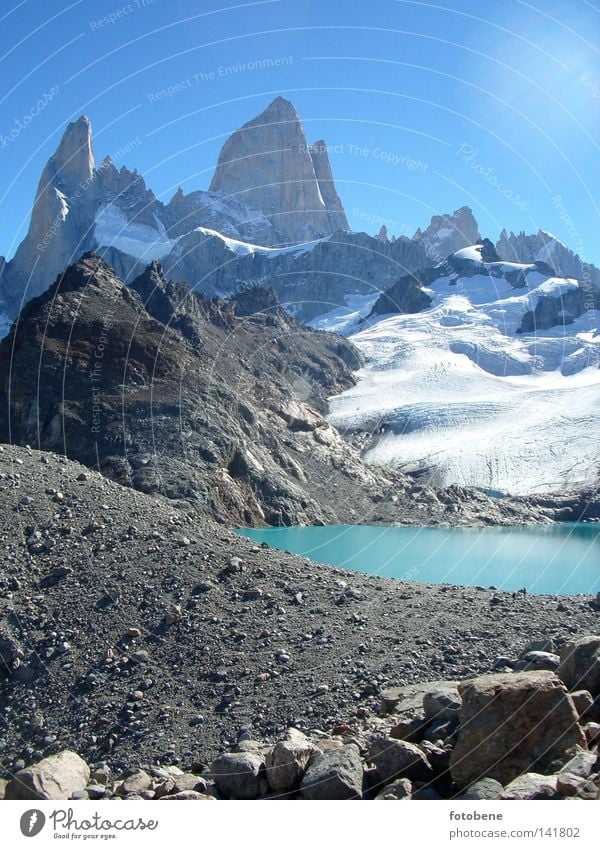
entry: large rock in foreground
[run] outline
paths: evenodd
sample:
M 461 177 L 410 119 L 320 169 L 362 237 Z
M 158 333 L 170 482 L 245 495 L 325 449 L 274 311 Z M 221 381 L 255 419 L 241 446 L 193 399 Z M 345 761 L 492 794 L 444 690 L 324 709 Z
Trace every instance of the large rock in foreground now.
M 213 779 L 219 791 L 225 798 L 242 799 L 255 799 L 266 792 L 266 781 L 264 777 L 264 759 L 258 755 L 248 752 L 241 752 L 237 753 L 225 753 L 216 758 L 212 763 L 210 768 Z
M 575 745 L 586 747 L 584 735 L 579 725 L 577 711 L 562 682 L 551 672 L 542 671 L 484 676 L 461 684 L 458 688 L 462 698 L 461 727 L 457 743 L 451 758 L 451 774 L 458 787 L 465 787 L 483 777 L 491 777 L 506 785 L 518 776 L 564 755 L 569 748 Z
M 301 787 L 303 798 L 311 800 L 335 800 L 358 799 L 362 798 L 363 767 L 358 748 L 355 744 L 350 744 L 331 750 L 317 757 L 309 767 L 304 777 Z
M 600 695 L 600 636 L 585 636 L 567 643 L 562 649 L 560 655 L 560 666 L 558 670 L 558 675 L 568 688 L 574 690 L 586 689 L 594 696 Z
M 316 754 L 318 750 L 305 735 L 291 727 L 288 732 L 287 739 L 278 742 L 268 754 L 266 761 L 266 773 L 269 786 L 274 790 L 280 792 L 289 792 L 297 789 L 312 756 Z
M 75 792 L 84 790 L 89 781 L 90 773 L 89 766 L 74 752 L 65 750 L 55 755 L 45 758 L 36 764 L 18 771 L 8 784 L 6 790 L 6 799 L 19 800 L 39 799 L 46 800 L 68 800 Z

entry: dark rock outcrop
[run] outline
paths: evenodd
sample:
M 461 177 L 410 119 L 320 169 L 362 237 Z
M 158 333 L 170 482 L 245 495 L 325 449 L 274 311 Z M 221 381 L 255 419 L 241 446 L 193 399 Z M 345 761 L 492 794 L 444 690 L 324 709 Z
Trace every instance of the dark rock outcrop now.
M 97 256 L 89 254 L 59 277 L 48 292 L 27 304 L 11 334 L 0 345 L 0 366 L 4 379 L 0 392 L 0 439 L 60 451 L 138 489 L 190 500 L 212 515 L 239 524 L 281 524 L 335 520 L 342 505 L 331 486 L 332 477 L 347 481 L 343 510 L 371 510 L 390 481 L 383 473 L 367 471 L 356 454 L 323 419 L 327 397 L 353 384 L 352 369 L 360 362 L 352 345 L 339 337 L 307 330 L 290 317 L 267 290 L 246 289 L 233 299 L 211 302 L 166 279 L 159 265 L 154 264 L 127 288 Z
M 432 302 L 432 297 L 424 290 L 440 272 L 432 270 L 423 271 L 403 276 L 380 296 L 373 306 L 368 318 L 391 313 L 416 313 L 429 308 Z

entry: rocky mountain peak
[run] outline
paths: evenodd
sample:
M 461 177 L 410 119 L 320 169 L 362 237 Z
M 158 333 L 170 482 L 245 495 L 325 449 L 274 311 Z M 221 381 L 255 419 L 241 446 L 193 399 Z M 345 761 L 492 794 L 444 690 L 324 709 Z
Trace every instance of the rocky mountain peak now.
M 169 205 L 179 203 L 184 200 L 185 196 L 182 187 L 180 186 L 169 202 Z
M 56 179 L 64 183 L 70 180 L 84 181 L 93 177 L 95 162 L 92 144 L 92 129 L 90 119 L 83 115 L 74 122 L 69 123 L 55 152 L 48 162 L 42 176 L 38 190 L 38 195 L 45 190 L 47 184 Z
M 63 295 L 80 290 L 84 292 L 90 288 L 102 289 L 115 292 L 123 290 L 123 284 L 116 276 L 112 268 L 101 258 L 92 252 L 86 252 L 78 261 L 68 267 L 56 279 L 54 283 L 42 297 L 46 300 L 52 301 L 58 295 Z
M 266 108 L 262 113 L 249 123 L 267 123 L 271 120 L 283 121 L 287 120 L 292 121 L 300 121 L 299 115 L 292 102 L 281 96 L 277 96 Z
M 308 144 L 304 128 L 296 111 L 291 102 L 278 96 L 261 114 L 245 124 L 231 136 L 223 146 L 209 190 L 237 197 L 252 208 L 262 211 L 281 235 L 281 244 L 292 244 L 324 237 L 347 225 L 342 205 L 335 189 L 325 143 L 321 141 L 317 150 Z
M 420 238 L 424 241 L 427 252 L 431 259 L 435 262 L 443 261 L 449 255 L 461 249 L 480 242 L 479 226 L 471 209 L 466 205 L 454 211 L 451 215 L 444 214 L 432 216 L 430 224 L 424 232 L 416 231 L 415 238 Z

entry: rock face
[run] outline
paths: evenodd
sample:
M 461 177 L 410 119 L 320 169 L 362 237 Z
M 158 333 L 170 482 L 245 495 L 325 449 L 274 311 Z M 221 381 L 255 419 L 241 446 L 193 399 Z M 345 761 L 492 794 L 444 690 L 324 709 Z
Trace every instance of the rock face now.
M 90 777 L 90 770 L 87 764 L 74 752 L 66 750 L 42 760 L 36 764 L 21 770 L 9 781 L 6 790 L 6 799 L 21 800 L 30 799 L 67 800 L 76 792 L 84 790 Z
M 330 226 L 332 232 L 343 230 L 349 230 L 348 222 L 340 199 L 337 193 L 329 160 L 326 142 L 321 139 L 314 143 L 310 149 L 310 153 L 320 193 L 326 209 Z
M 584 735 L 577 722 L 578 716 L 571 699 L 561 681 L 552 672 L 525 672 L 485 676 L 459 685 L 462 702 L 460 718 L 461 726 L 457 743 L 451 757 L 451 771 L 453 779 L 459 787 L 465 787 L 483 777 L 493 778 L 505 785 L 518 776 L 563 755 L 573 745 L 586 746 Z
M 316 757 L 308 769 L 301 784 L 301 793 L 304 798 L 310 800 L 360 799 L 362 795 L 363 769 L 358 747 L 352 743 L 339 748 L 334 749 Z
M 157 199 L 138 172 L 116 164 L 109 156 L 95 167 L 90 121 L 84 116 L 69 126 L 41 178 L 27 236 L 9 262 L 0 256 L 0 312 L 13 319 L 23 304 L 48 289 L 57 275 L 87 251 L 95 251 L 129 284 L 151 263 L 160 259 L 170 279 L 189 284 L 195 291 L 210 295 L 234 294 L 249 284 L 273 285 L 282 301 L 303 321 L 344 304 L 346 295 L 374 293 L 386 288 L 402 275 L 428 264 L 424 242 L 403 237 L 391 243 L 361 233 L 351 234 L 334 183 L 325 142 L 321 140 L 309 147 L 296 111 L 290 102 L 278 97 L 260 116 L 233 135 L 224 147 L 213 181 L 216 191 L 194 191 L 186 195 L 180 188 L 167 204 Z M 268 247 L 321 239 L 310 249 L 267 251 Z M 228 160 L 241 147 L 248 154 L 238 163 Z
M 236 297 L 212 302 L 191 292 L 187 286 L 170 282 L 156 263 L 128 287 L 96 256 L 90 253 L 60 276 L 49 291 L 27 305 L 11 334 L 0 345 L 0 439 L 60 452 L 100 470 L 115 481 L 142 491 L 184 500 L 222 522 L 238 525 L 351 522 L 357 517 L 377 516 L 379 521 L 415 520 L 413 489 L 406 489 L 403 475 L 363 464 L 359 454 L 325 419 L 328 398 L 354 383 L 353 371 L 362 363 L 353 345 L 342 337 L 306 329 L 281 308 L 272 292 L 247 287 Z M 448 521 L 448 504 L 460 503 L 462 523 L 485 521 L 513 522 L 549 515 L 527 503 L 498 500 L 464 489 L 451 489 L 439 499 L 427 491 L 430 523 Z M 392 485 L 401 496 L 395 500 L 383 498 Z
M 566 644 L 560 652 L 560 663 L 558 674 L 565 683 L 569 689 L 576 690 L 584 689 L 589 691 L 592 696 L 600 696 L 600 636 L 586 636 L 572 641 Z
M 438 276 L 438 272 L 431 270 L 420 271 L 400 277 L 394 284 L 383 292 L 372 307 L 369 318 L 373 318 L 390 313 L 401 313 L 410 314 L 420 312 L 429 308 L 432 302 L 432 297 L 425 290 L 431 280 Z
M 331 234 L 340 225 L 347 230 L 347 222 L 334 186 L 325 143 L 320 141 L 312 150 L 308 144 L 299 116 L 291 102 L 278 96 L 261 114 L 244 125 L 229 138 L 221 150 L 216 170 L 210 185 L 210 191 L 240 198 L 247 205 L 264 213 L 282 237 L 282 243 L 295 244 Z
M 232 245 L 217 234 L 205 231 L 194 231 L 180 240 L 169 256 L 162 261 L 166 273 L 175 280 L 188 283 L 196 291 L 211 295 L 224 292 L 233 292 L 253 283 L 272 286 L 282 304 L 300 320 L 307 321 L 336 307 L 345 305 L 347 296 L 352 294 L 375 295 L 391 286 L 400 277 L 427 265 L 428 261 L 423 244 L 418 241 L 402 237 L 392 242 L 383 242 L 364 233 L 338 232 L 308 247 L 301 246 L 272 251 L 241 245 Z

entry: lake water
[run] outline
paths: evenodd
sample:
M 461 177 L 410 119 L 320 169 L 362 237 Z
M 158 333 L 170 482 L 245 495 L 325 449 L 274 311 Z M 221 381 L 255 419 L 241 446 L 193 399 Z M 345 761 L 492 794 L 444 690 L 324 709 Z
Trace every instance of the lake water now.
M 514 591 L 524 587 L 532 594 L 594 594 L 600 590 L 600 524 L 565 523 L 505 528 L 452 528 L 357 526 L 322 526 L 246 529 L 237 531 L 242 535 L 275 548 L 304 556 L 321 563 L 354 571 L 402 580 L 470 586 L 494 586 L 500 589 Z

